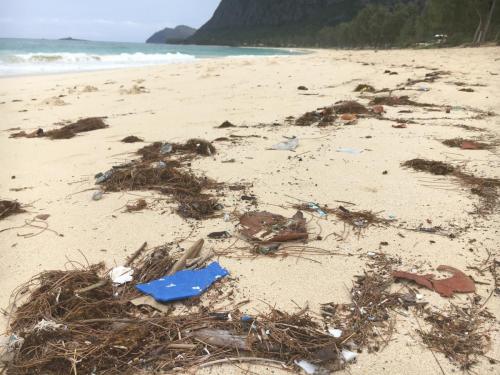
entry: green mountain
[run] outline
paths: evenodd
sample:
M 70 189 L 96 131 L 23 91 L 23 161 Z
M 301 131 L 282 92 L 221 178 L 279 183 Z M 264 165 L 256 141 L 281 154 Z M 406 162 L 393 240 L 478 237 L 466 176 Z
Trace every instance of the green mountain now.
M 186 43 L 205 44 L 290 46 L 338 46 L 355 47 L 374 46 L 378 47 L 401 46 L 423 41 L 433 40 L 435 34 L 447 34 L 452 43 L 472 42 L 477 29 L 482 29 L 483 40 L 497 40 L 500 29 L 500 5 L 495 7 L 496 0 L 222 0 L 211 19 L 192 36 L 187 39 Z
M 184 40 L 193 35 L 196 31 L 196 29 L 184 25 L 180 25 L 174 28 L 166 28 L 155 33 L 151 37 L 147 39 L 146 43 L 150 43 L 163 44 L 170 42 L 179 42 Z

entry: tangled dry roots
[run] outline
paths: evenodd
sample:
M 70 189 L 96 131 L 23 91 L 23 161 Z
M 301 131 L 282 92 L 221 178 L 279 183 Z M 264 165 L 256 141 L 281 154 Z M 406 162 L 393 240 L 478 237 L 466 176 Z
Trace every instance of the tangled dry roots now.
M 221 185 L 204 176 L 198 176 L 193 173 L 184 165 L 198 155 L 208 156 L 216 152 L 215 147 L 207 141 L 196 139 L 192 139 L 183 144 L 172 144 L 166 149 L 170 152 L 161 153 L 166 144 L 159 142 L 140 148 L 137 152 L 142 158 L 114 168 L 109 174 L 105 180 L 100 182 L 106 191 L 115 192 L 122 191 L 155 190 L 171 196 L 178 204 L 177 213 L 186 218 L 203 219 L 213 217 L 221 207 L 216 198 L 203 191 L 217 188 Z

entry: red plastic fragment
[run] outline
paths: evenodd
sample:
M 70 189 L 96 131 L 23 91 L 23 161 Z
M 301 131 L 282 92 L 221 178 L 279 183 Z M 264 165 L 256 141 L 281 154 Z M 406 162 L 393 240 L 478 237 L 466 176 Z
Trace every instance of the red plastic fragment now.
M 476 143 L 478 142 L 468 141 L 463 141 L 461 144 L 461 149 L 466 150 L 476 150 L 480 149 L 480 144 Z
M 451 266 L 442 265 L 437 268 L 440 271 L 445 271 L 454 274 L 449 278 L 445 279 L 435 280 L 433 274 L 422 275 L 401 271 L 394 271 L 392 274 L 394 278 L 413 281 L 420 285 L 437 292 L 444 297 L 451 297 L 455 293 L 470 293 L 475 292 L 475 284 L 473 280 L 461 271 Z

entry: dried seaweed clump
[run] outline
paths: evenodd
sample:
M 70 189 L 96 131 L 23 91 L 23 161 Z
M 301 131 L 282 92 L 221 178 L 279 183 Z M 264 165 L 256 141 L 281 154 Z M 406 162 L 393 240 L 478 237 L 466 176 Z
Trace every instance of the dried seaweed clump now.
M 426 103 L 420 103 L 412 100 L 407 96 L 381 96 L 379 97 L 375 97 L 370 101 L 369 105 L 378 105 L 399 106 L 404 105 L 422 107 L 435 107 L 438 105 Z
M 500 196 L 499 192 L 500 186 L 500 179 L 478 177 L 461 172 L 457 172 L 456 175 L 462 185 L 470 188 L 471 193 L 480 197 L 480 204 L 477 208 L 477 213 L 484 214 L 493 213 L 498 204 Z
M 491 146 L 486 143 L 480 142 L 474 140 L 458 138 L 454 138 L 452 139 L 448 139 L 443 141 L 442 143 L 447 146 L 450 147 L 459 148 L 467 150 L 482 150 L 491 148 Z
M 414 85 L 418 83 L 432 83 L 439 79 L 441 79 L 443 75 L 448 75 L 451 73 L 447 71 L 435 71 L 433 72 L 427 73 L 424 78 L 418 79 L 408 79 L 406 85 L 410 86 Z
M 425 310 L 426 316 L 425 321 L 430 324 L 430 330 L 426 331 L 422 330 L 418 330 L 418 332 L 429 349 L 435 351 L 443 353 L 449 360 L 457 365 L 463 370 L 470 370 L 474 364 L 478 362 L 479 358 L 485 355 L 491 345 L 490 330 L 486 325 L 487 320 L 493 318 L 489 313 L 478 306 L 462 307 L 451 305 L 448 311 L 442 312 Z
M 500 196 L 499 192 L 500 186 L 500 179 L 492 178 L 477 177 L 471 174 L 464 172 L 462 169 L 443 162 L 421 159 L 413 159 L 402 163 L 402 166 L 411 168 L 418 171 L 427 172 L 436 175 L 450 175 L 454 177 L 458 180 L 458 183 L 470 189 L 471 193 L 480 197 L 480 204 L 477 208 L 477 213 L 482 214 L 492 213 L 494 211 L 498 204 Z
M 307 112 L 295 120 L 295 126 L 310 126 L 317 123 L 319 127 L 320 126 L 325 126 L 332 125 L 336 118 L 333 107 L 326 107 L 315 111 Z
M 76 122 L 62 127 L 58 129 L 51 130 L 44 132 L 44 136 L 54 140 L 55 139 L 66 139 L 73 138 L 77 133 L 88 132 L 109 127 L 104 122 L 102 118 L 96 117 L 91 118 L 86 118 L 79 120 Z
M 75 137 L 79 133 L 92 131 L 109 127 L 104 122 L 102 118 L 96 117 L 86 118 L 77 121 L 77 122 L 61 127 L 61 128 L 45 131 L 41 128 L 37 129 L 37 130 L 30 133 L 23 131 L 16 133 L 10 135 L 10 138 L 38 138 L 47 137 L 53 140 L 60 139 L 69 139 Z
M 122 139 L 121 142 L 126 143 L 130 143 L 143 142 L 143 139 L 140 138 L 136 136 L 131 135 L 133 136 L 128 136 Z
M 345 113 L 354 114 L 365 114 L 369 113 L 369 109 L 363 105 L 355 101 L 341 101 L 334 104 L 334 111 L 338 114 L 347 114 Z
M 26 212 L 22 208 L 20 203 L 16 201 L 4 200 L 0 200 L 0 219 L 3 219 L 9 216 L 16 214 Z
M 355 89 L 354 91 L 357 92 L 368 92 L 372 93 L 376 91 L 376 90 L 373 86 L 366 84 L 358 84 Z
M 455 172 L 456 168 L 453 166 L 444 162 L 416 158 L 416 159 L 409 160 L 403 163 L 402 162 L 402 166 L 414 169 L 414 170 L 419 171 L 427 172 L 436 175 L 449 175 Z
M 334 212 L 337 218 L 352 227 L 356 233 L 360 234 L 363 230 L 371 226 L 382 225 L 384 226 L 389 224 L 391 220 L 381 218 L 375 213 L 371 211 L 356 211 L 348 209 L 340 205 Z

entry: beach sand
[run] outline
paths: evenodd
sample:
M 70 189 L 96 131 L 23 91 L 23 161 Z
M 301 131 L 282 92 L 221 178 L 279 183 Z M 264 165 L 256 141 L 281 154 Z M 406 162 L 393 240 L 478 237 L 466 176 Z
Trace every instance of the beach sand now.
M 479 200 L 451 177 L 420 173 L 400 167 L 401 162 L 418 157 L 449 162 L 479 176 L 500 178 L 498 146 L 490 150 L 464 150 L 446 147 L 440 141 L 450 138 L 480 138 L 492 144 L 500 140 L 500 47 L 466 49 L 367 51 L 316 51 L 298 56 L 209 59 L 191 63 L 142 68 L 0 79 L 0 157 L 1 163 L 0 198 L 20 201 L 28 212 L 0 220 L 0 306 L 7 308 L 12 290 L 40 271 L 70 267 L 70 261 L 84 264 L 105 261 L 107 266 L 119 265 L 145 241 L 152 246 L 178 242 L 185 248 L 214 230 L 235 233 L 236 219 L 226 223 L 222 218 L 188 222 L 174 213 L 175 203 L 153 200 L 161 195 L 152 192 L 108 193 L 99 201 L 92 201 L 95 174 L 132 158 L 142 143 L 126 144 L 119 141 L 132 134 L 148 141 L 184 141 L 193 137 L 211 140 L 231 134 L 260 136 L 240 139 L 237 143 L 217 142 L 217 155 L 193 161 L 193 170 L 225 183 L 252 183 L 251 192 L 257 196 L 259 209 L 292 216 L 292 204 L 312 201 L 335 207 L 342 201 L 355 203 L 350 208 L 369 210 L 397 218 L 396 224 L 385 228 L 370 227 L 359 236 L 352 232 L 346 234 L 344 224 L 333 217 L 322 219 L 307 213 L 310 245 L 337 252 L 343 255 L 291 257 L 260 257 L 237 259 L 246 243 L 232 238 L 222 241 L 208 240 L 206 247 L 216 250 L 230 249 L 231 257 L 220 257 L 219 262 L 229 270 L 235 286 L 234 301 L 251 300 L 241 309 L 250 314 L 267 310 L 269 305 L 292 313 L 307 305 L 317 314 L 321 303 L 347 303 L 354 276 L 363 273 L 369 251 L 401 257 L 401 269 L 430 272 L 443 263 L 461 269 L 478 281 L 477 292 L 485 301 L 493 289 L 491 273 L 480 274 L 468 266 L 482 267 L 499 255 L 499 210 L 483 217 L 471 214 Z M 413 107 L 386 107 L 386 117 L 416 119 L 404 129 L 392 128 L 395 122 L 371 118 L 361 119 L 354 125 L 319 128 L 286 125 L 284 119 L 344 100 L 357 100 L 366 105 L 369 100 L 352 90 L 360 83 L 367 83 L 378 89 L 390 88 L 424 76 L 434 69 L 451 72 L 432 83 L 417 83 L 412 90 L 394 92 L 420 102 L 452 106 L 450 114 Z M 418 326 L 413 315 L 397 316 L 397 329 L 387 347 L 378 354 L 362 353 L 345 374 L 442 374 L 440 367 L 415 330 Z M 69 140 L 9 138 L 13 128 L 29 131 L 54 128 L 56 123 L 103 115 L 110 128 L 83 133 Z M 500 307 L 499 295 L 493 295 L 486 305 L 494 316 L 490 357 L 500 359 L 500 337 L 497 330 Z M 237 191 L 220 198 L 227 212 L 249 210 Z M 270 146 L 283 140 L 283 136 L 298 136 L 300 143 L 296 152 L 267 150 Z M 137 213 L 123 213 L 125 204 L 140 197 L 146 198 L 153 208 Z M 46 231 L 27 226 L 13 230 L 39 214 L 49 214 Z M 499 366 L 483 358 L 474 370 L 479 374 L 499 374 Z M 239 374 L 245 371 L 229 365 L 197 371 L 204 374 Z M 450 302 L 429 290 L 420 290 L 431 306 L 444 307 Z M 456 238 L 407 230 L 419 227 L 442 226 L 443 232 L 456 234 Z M 446 374 L 460 371 L 441 354 L 435 355 Z M 264 366 L 250 366 L 258 374 L 278 374 L 280 370 Z M 457 304 L 466 303 L 471 295 L 459 294 L 450 301 Z M 243 128 L 216 129 L 225 119 Z M 338 152 L 337 148 L 354 148 L 364 151 L 356 155 Z M 496 116 L 479 116 L 473 109 L 495 112 Z M 458 91 L 469 86 L 474 92 Z M 408 108 L 414 113 L 397 113 Z M 302 84 L 310 90 L 296 90 Z M 133 90 L 135 84 L 146 90 Z M 221 163 L 232 158 L 235 163 Z

